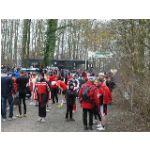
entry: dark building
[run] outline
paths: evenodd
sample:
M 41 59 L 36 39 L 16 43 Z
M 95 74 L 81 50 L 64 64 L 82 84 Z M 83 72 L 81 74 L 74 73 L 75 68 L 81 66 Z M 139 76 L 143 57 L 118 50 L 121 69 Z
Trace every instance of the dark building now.
M 65 69 L 63 68 L 71 70 L 82 68 L 85 68 L 85 61 L 83 60 L 54 60 L 50 61 L 53 63 L 51 65 L 55 67 L 58 67 L 60 69 Z M 39 67 L 44 67 L 44 64 L 43 59 L 29 59 L 29 64 L 30 66 Z M 88 62 L 87 61 L 86 67 L 87 69 L 92 68 L 93 68 L 93 64 Z
M 58 67 L 60 69 L 65 69 L 63 68 L 71 70 L 75 69 L 79 69 L 80 67 L 85 65 L 85 61 L 81 60 L 54 60 L 52 61 L 53 65 L 53 66 Z

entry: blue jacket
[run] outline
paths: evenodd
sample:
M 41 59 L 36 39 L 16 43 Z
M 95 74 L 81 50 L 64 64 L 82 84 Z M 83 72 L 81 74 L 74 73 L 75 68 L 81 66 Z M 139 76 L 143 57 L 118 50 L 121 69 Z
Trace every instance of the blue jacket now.
M 16 78 L 19 78 L 20 77 L 20 73 L 17 71 L 15 74 Z

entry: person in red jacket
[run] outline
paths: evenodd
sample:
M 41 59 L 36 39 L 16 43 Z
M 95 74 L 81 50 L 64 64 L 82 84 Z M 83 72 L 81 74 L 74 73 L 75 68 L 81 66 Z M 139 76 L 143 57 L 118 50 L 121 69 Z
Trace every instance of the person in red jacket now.
M 102 94 L 103 96 L 103 91 L 101 91 L 100 85 L 100 81 L 99 80 L 95 80 L 94 82 L 96 89 L 94 89 L 93 99 L 95 99 L 96 104 L 93 111 L 94 113 L 96 127 L 99 128 L 102 126 L 101 123 L 101 119 L 100 110 L 99 112 L 100 108 L 99 110 L 100 106 L 100 101 Z
M 38 121 L 45 122 L 46 112 L 46 107 L 49 97 L 49 95 L 50 89 L 48 84 L 44 78 L 44 73 L 41 73 L 40 77 L 40 81 L 38 82 L 36 82 L 35 87 L 35 89 L 37 93 L 39 104 L 39 117 Z
M 107 111 L 107 105 L 111 104 L 112 100 L 109 88 L 108 88 L 104 82 L 104 79 L 102 78 L 100 78 L 100 83 L 101 81 L 100 85 L 101 89 L 100 87 L 100 92 L 104 93 L 103 94 L 103 96 L 100 100 L 100 110 L 102 121 L 102 126 L 103 128 L 100 127 L 96 129 L 101 130 L 105 130 L 106 121 Z
M 83 121 L 84 129 L 87 130 L 88 130 L 87 121 L 87 116 L 89 113 L 89 128 L 90 130 L 94 129 L 92 128 L 93 124 L 93 109 L 95 104 L 93 103 L 96 103 L 92 100 L 85 99 L 84 94 L 85 96 L 85 89 L 86 91 L 88 87 L 90 89 L 91 86 L 93 86 L 93 81 L 92 79 L 88 79 L 90 80 L 88 81 L 84 84 L 82 86 L 79 92 L 79 97 L 82 109 L 83 109 Z M 88 90 L 88 94 L 90 93 L 90 96 L 91 94 Z

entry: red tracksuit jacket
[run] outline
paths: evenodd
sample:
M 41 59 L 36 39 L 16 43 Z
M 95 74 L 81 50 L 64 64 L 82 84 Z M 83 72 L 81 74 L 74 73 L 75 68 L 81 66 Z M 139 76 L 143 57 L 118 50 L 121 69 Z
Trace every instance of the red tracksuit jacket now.
M 106 104 L 110 104 L 112 101 L 111 93 L 109 89 L 104 82 L 101 84 L 101 88 L 103 89 L 101 89 L 103 93 L 104 97 L 103 103 Z
M 48 84 L 44 81 L 42 82 L 37 82 L 35 86 L 36 86 L 36 89 L 39 96 L 39 100 L 38 98 L 39 102 L 43 102 L 43 100 L 41 96 L 41 95 L 45 94 L 49 94 L 50 90 Z
M 94 84 L 92 82 L 88 81 L 86 82 L 88 83 L 83 84 L 80 90 L 79 95 L 80 100 L 81 104 L 81 107 L 84 109 L 93 109 L 94 107 L 94 106 L 91 102 L 83 101 L 82 94 L 83 96 L 83 90 L 85 87 L 86 86 L 91 86 Z M 90 92 L 90 94 L 91 94 L 91 93 Z

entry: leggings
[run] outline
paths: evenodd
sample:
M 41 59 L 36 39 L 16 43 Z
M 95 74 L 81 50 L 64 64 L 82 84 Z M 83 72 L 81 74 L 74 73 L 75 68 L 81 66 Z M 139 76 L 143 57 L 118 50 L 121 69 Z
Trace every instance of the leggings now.
M 68 113 L 70 115 L 70 119 L 72 119 L 72 116 L 73 112 L 72 114 L 73 108 L 73 104 L 71 105 L 67 105 L 67 106 L 66 119 L 68 119 Z
M 39 109 L 38 114 L 39 112 L 39 117 L 46 117 L 46 108 L 48 100 L 48 94 L 43 94 L 39 95 Z M 41 101 L 40 99 L 41 97 Z
M 19 114 L 22 115 L 22 111 L 21 106 L 22 100 L 23 102 L 24 110 L 24 114 L 26 114 L 27 108 L 26 109 L 26 104 L 25 95 L 26 97 L 25 93 L 19 93 L 19 101 L 18 106 L 19 110 Z
M 104 104 L 100 106 L 100 111 L 102 116 L 105 115 L 107 115 L 107 104 Z
M 91 109 L 83 109 L 83 125 L 86 126 L 87 126 L 88 122 L 87 124 L 87 120 L 88 116 L 89 116 L 89 126 L 92 126 L 93 124 L 93 110 Z M 89 115 L 88 115 L 88 114 L 89 114 Z
M 55 100 L 53 99 L 56 99 L 57 104 L 58 102 L 58 88 L 52 88 L 51 91 L 51 97 L 54 104 Z
M 93 110 L 94 116 L 96 121 L 98 118 L 100 122 L 101 120 L 101 116 L 99 110 L 98 112 L 98 107 L 96 105 L 95 108 Z

